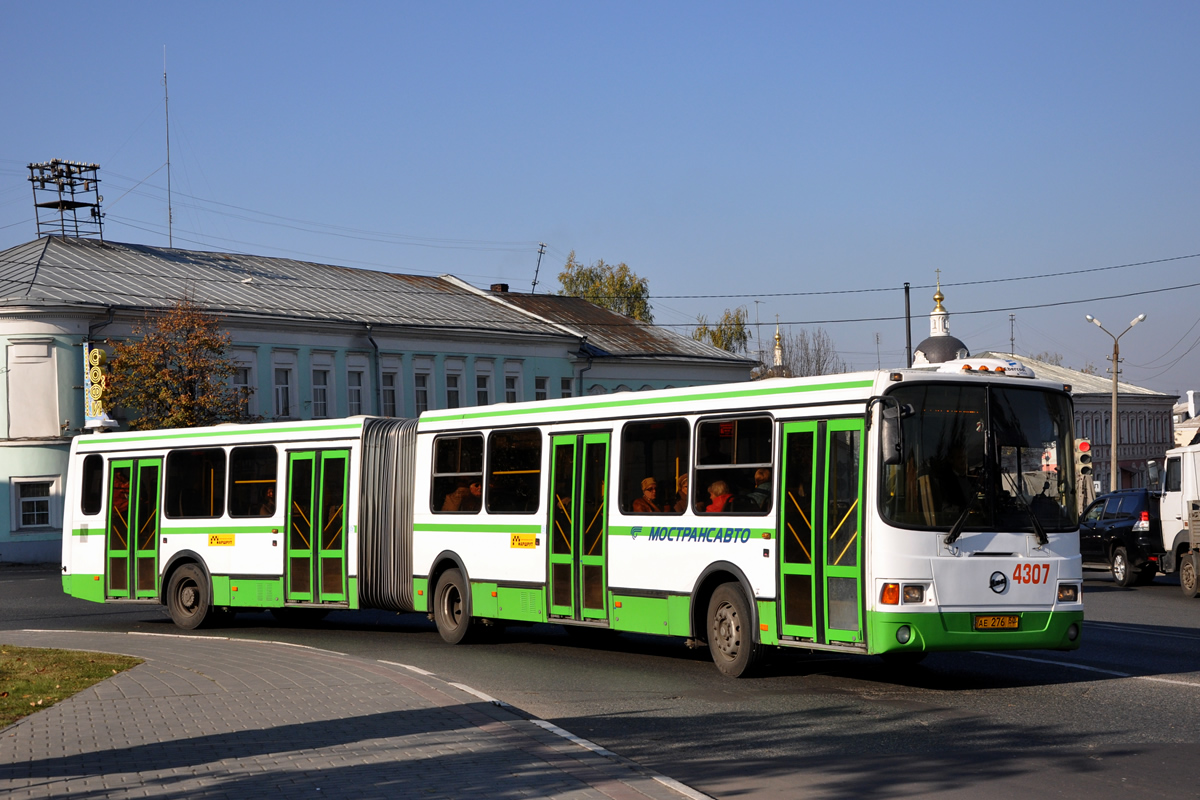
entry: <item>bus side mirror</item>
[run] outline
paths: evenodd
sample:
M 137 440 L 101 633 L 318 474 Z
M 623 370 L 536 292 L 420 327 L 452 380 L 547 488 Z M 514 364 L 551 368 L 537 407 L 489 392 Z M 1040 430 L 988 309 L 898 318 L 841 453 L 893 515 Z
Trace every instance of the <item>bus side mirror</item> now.
M 1148 474 L 1150 484 L 1152 488 L 1157 488 L 1160 480 L 1160 474 L 1159 467 L 1156 461 L 1151 460 L 1147 462 Z
M 915 411 L 911 405 L 905 404 L 897 407 L 885 407 L 881 414 L 881 437 L 882 459 L 884 465 L 894 465 L 901 463 L 903 446 L 900 420 L 913 415 Z

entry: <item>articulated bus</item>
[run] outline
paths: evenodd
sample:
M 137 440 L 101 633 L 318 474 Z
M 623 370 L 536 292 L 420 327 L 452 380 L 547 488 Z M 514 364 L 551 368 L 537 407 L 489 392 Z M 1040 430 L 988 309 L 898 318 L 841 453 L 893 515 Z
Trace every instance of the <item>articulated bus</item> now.
M 73 444 L 66 491 L 62 581 L 66 593 L 97 602 L 164 604 L 176 624 L 190 629 L 242 611 L 268 609 L 279 617 L 366 608 L 428 613 L 446 642 L 464 642 L 481 626 L 540 623 L 681 637 L 708 649 L 723 674 L 743 676 L 768 647 L 874 654 L 905 663 L 939 650 L 1072 649 L 1079 647 L 1083 614 L 1069 386 L 1040 381 L 1019 361 L 967 359 L 938 366 L 438 410 L 405 420 L 361 417 L 81 436 Z

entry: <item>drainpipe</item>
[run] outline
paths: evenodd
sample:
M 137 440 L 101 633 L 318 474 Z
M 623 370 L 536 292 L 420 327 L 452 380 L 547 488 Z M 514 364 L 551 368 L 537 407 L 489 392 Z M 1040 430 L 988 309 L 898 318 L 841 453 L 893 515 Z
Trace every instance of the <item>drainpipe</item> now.
M 107 309 L 108 316 L 107 320 L 101 323 L 93 324 L 89 325 L 89 327 L 87 343 L 91 345 L 95 332 L 111 324 L 114 320 L 115 314 L 115 310 L 112 306 Z
M 583 373 L 591 369 L 593 363 L 593 359 L 591 355 L 586 353 L 585 349 L 587 344 L 587 336 L 581 338 L 580 349 L 580 354 L 586 354 L 587 360 L 587 366 L 580 369 L 578 373 L 578 389 L 577 396 L 584 396 L 583 383 Z
M 373 338 L 372 333 L 372 326 L 369 324 L 365 324 L 368 340 L 371 344 L 374 350 L 375 378 L 374 382 L 376 403 L 376 414 L 382 417 L 383 413 L 381 398 L 381 367 L 379 346 Z

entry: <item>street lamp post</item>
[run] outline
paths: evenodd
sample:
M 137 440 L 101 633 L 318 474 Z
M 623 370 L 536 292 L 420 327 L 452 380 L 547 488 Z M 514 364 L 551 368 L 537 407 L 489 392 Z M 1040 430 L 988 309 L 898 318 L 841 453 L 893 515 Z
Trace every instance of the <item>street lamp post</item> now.
M 1144 312 L 1131 321 L 1128 327 L 1120 335 L 1115 335 L 1105 329 L 1099 320 L 1088 314 L 1085 319 L 1098 327 L 1113 339 L 1112 372 L 1111 423 L 1110 440 L 1110 460 L 1109 491 L 1115 491 L 1118 487 L 1118 458 L 1117 454 L 1118 436 L 1118 376 L 1119 354 L 1119 339 L 1133 327 L 1147 318 Z

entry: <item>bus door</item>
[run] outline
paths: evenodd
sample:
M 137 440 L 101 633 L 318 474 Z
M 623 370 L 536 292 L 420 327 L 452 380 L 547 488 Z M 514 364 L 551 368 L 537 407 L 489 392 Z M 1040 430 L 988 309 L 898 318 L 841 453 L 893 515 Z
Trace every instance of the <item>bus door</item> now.
M 780 515 L 780 562 L 781 635 L 821 643 L 838 642 L 855 643 L 864 642 L 864 624 L 862 616 L 863 555 L 862 538 L 863 514 L 862 420 L 833 420 L 829 421 L 785 423 L 783 433 L 782 509 Z
M 106 525 L 106 554 L 107 560 L 106 597 L 112 599 L 158 598 L 158 573 L 159 504 L 162 460 L 158 458 L 115 460 L 110 462 L 108 515 Z
M 605 495 L 608 479 L 610 433 L 554 436 L 551 477 L 551 504 L 549 530 L 549 603 L 551 617 L 591 621 L 607 621 L 606 574 L 607 511 L 605 504 Z
M 349 454 L 348 450 L 289 452 L 288 506 L 285 563 L 285 603 L 343 603 L 347 601 L 347 572 L 346 545 L 347 527 L 346 504 L 348 492 Z

